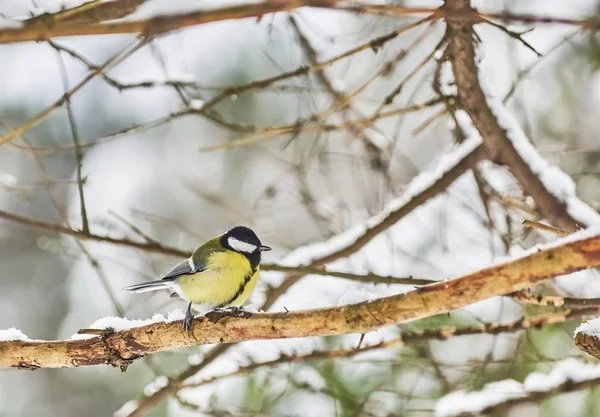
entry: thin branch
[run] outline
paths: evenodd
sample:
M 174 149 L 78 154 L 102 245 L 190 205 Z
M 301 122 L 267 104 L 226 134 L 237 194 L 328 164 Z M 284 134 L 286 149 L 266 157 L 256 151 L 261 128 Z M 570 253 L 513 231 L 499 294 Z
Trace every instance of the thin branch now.
M 232 19 L 240 19 L 252 17 L 259 17 L 272 13 L 288 11 L 305 6 L 329 8 L 336 9 L 337 0 L 270 0 L 260 3 L 253 3 L 221 8 L 195 11 L 187 13 L 157 16 L 141 20 L 125 20 L 116 22 L 96 24 L 84 24 L 65 22 L 44 21 L 40 19 L 34 24 L 27 24 L 17 28 L 7 28 L 0 30 L 0 44 L 5 43 L 48 40 L 55 37 L 112 34 L 138 34 L 144 36 L 153 36 L 192 26 Z
M 147 242 L 153 244 L 160 244 L 159 242 L 149 236 L 136 226 L 134 225 L 124 218 L 117 213 L 109 209 L 108 213 L 113 216 L 115 217 L 123 223 L 135 233 L 139 235 L 141 237 Z
M 523 318 L 506 324 L 498 324 L 490 323 L 483 326 L 478 326 L 459 328 L 452 327 L 426 331 L 421 333 L 407 333 L 403 332 L 400 338 L 383 341 L 373 345 L 358 348 L 331 350 L 318 350 L 304 355 L 294 354 L 289 355 L 283 354 L 277 358 L 269 361 L 252 363 L 244 366 L 240 366 L 237 370 L 230 373 L 211 377 L 197 382 L 182 384 L 179 389 L 193 388 L 209 384 L 222 379 L 246 374 L 256 369 L 276 366 L 288 363 L 303 363 L 318 360 L 348 358 L 374 350 L 396 348 L 409 344 L 422 343 L 434 340 L 447 340 L 452 337 L 482 334 L 496 335 L 521 331 L 531 329 L 539 329 L 547 325 L 562 323 L 579 318 L 583 316 L 597 314 L 600 310 L 600 305 L 591 308 L 579 309 L 574 309 Z
M 117 65 L 143 46 L 147 41 L 143 39 L 140 39 L 130 46 L 121 51 L 110 58 L 103 64 L 89 74 L 74 87 L 51 105 L 35 116 L 20 126 L 12 130 L 2 137 L 0 137 L 0 146 L 6 144 L 34 127 L 58 108 L 96 76 L 102 72 Z
M 157 243 L 139 242 L 126 238 L 117 238 L 89 233 L 79 230 L 72 229 L 68 227 L 53 223 L 43 221 L 0 210 L 0 218 L 32 227 L 36 229 L 48 231 L 49 232 L 58 233 L 74 237 L 78 239 L 99 241 L 121 246 L 129 247 L 146 251 L 179 257 L 189 257 L 191 252 L 167 246 Z
M 537 403 L 561 394 L 574 392 L 596 387 L 600 382 L 600 378 L 590 378 L 579 381 L 569 379 L 557 386 L 554 386 L 549 389 L 542 389 L 528 392 L 524 395 L 517 398 L 511 398 L 495 404 L 484 407 L 475 412 L 463 412 L 455 415 L 458 417 L 478 417 L 483 415 L 500 413 L 508 411 L 517 406 L 529 403 Z
M 152 353 L 177 348 L 218 343 L 233 343 L 241 341 L 335 335 L 367 332 L 408 321 L 448 312 L 493 297 L 512 293 L 546 281 L 556 276 L 600 266 L 600 235 L 583 237 L 590 232 L 582 234 L 582 240 L 565 239 L 567 243 L 534 253 L 507 263 L 487 268 L 459 278 L 426 286 L 409 292 L 351 305 L 321 309 L 279 313 L 259 313 L 247 318 L 226 317 L 215 323 L 204 317 L 195 319 L 192 330 L 189 334 L 183 330 L 181 321 L 156 323 L 118 332 L 106 331 L 102 336 L 83 340 L 48 341 L 18 340 L 0 342 L 0 365 L 28 369 L 43 367 L 78 367 L 103 364 L 118 366 L 124 369 L 133 361 Z
M 68 76 L 64 61 L 60 51 L 56 50 L 57 57 L 64 89 L 65 104 L 71 129 L 72 138 L 75 146 L 76 168 L 76 174 L 81 216 L 82 220 L 82 231 L 89 234 L 89 225 L 84 195 L 82 172 L 82 162 L 83 156 L 79 140 L 79 135 L 69 93 L 69 89 Z
M 527 227 L 552 233 L 556 235 L 564 237 L 572 234 L 572 232 L 568 232 L 561 229 L 538 222 L 527 220 L 522 221 L 522 225 Z
M 410 277 L 404 277 L 384 276 L 372 273 L 363 274 L 359 274 L 328 270 L 330 269 L 307 266 L 289 267 L 275 264 L 267 266 L 267 270 L 283 272 L 290 274 L 317 275 L 334 277 L 348 279 L 354 281 L 366 283 L 387 284 L 398 284 L 419 286 L 432 284 L 437 281 L 425 279 L 421 279 Z M 260 269 L 265 269 L 262 265 Z
M 129 89 L 144 88 L 151 88 L 164 86 L 169 87 L 177 86 L 184 87 L 189 87 L 197 89 L 202 88 L 193 82 L 180 80 L 150 81 L 140 81 L 132 83 L 123 83 L 103 72 L 99 75 L 106 83 L 120 91 Z M 83 64 L 91 71 L 97 70 L 97 66 L 82 55 L 75 51 L 52 40 L 47 40 L 48 44 L 57 50 L 64 52 Z
M 374 121 L 400 115 L 419 111 L 442 102 L 440 98 L 434 98 L 423 103 L 410 105 L 404 108 L 399 108 L 375 115 L 354 120 L 350 120 L 340 124 L 331 124 L 319 123 L 306 126 L 306 124 L 320 118 L 318 114 L 311 116 L 309 120 L 299 120 L 293 124 L 274 128 L 251 129 L 257 132 L 241 138 L 228 141 L 222 144 L 199 148 L 201 152 L 208 152 L 218 150 L 238 148 L 238 147 L 252 145 L 271 138 L 275 138 L 279 136 L 289 134 L 327 132 L 350 129 L 354 127 L 363 128 L 370 126 Z
M 590 306 L 600 306 L 600 298 L 580 298 L 556 296 L 538 295 L 529 292 L 523 291 L 511 294 L 511 297 L 515 300 L 526 304 L 542 306 L 562 307 L 565 306 L 573 307 Z
M 100 0 L 91 0 L 83 4 L 67 9 L 61 10 L 55 13 L 45 13 L 34 17 L 24 21 L 24 25 L 29 26 L 38 26 L 43 27 L 64 22 L 89 25 L 89 24 L 98 23 L 108 20 L 113 20 L 122 18 L 127 16 L 135 11 L 137 8 L 147 0 L 113 0 L 109 2 L 104 2 Z

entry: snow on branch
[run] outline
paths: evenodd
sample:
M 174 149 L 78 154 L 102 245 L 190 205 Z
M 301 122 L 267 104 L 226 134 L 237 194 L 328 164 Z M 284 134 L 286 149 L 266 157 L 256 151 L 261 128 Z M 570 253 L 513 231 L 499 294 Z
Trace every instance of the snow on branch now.
M 435 412 L 435 417 L 474 416 L 505 411 L 515 406 L 527 403 L 538 402 L 558 394 L 586 389 L 600 384 L 600 365 L 583 363 L 573 358 L 570 358 L 560 362 L 547 374 L 537 372 L 529 374 L 522 384 L 512 379 L 493 382 L 485 385 L 482 390 L 473 392 L 455 391 L 443 397 L 436 403 Z
M 570 178 L 557 167 L 551 167 L 537 152 L 516 121 L 509 113 L 500 101 L 491 97 L 486 91 L 486 82 L 478 68 L 479 59 L 476 52 L 474 39 L 478 38 L 471 22 L 455 19 L 450 15 L 447 19 L 448 28 L 449 54 L 460 104 L 470 117 L 473 124 L 481 136 L 492 160 L 506 165 L 525 191 L 533 198 L 540 213 L 555 225 L 567 231 L 573 231 L 591 224 L 600 223 L 600 216 L 576 197 L 574 184 Z M 469 0 L 446 0 L 444 9 L 460 12 L 472 11 Z
M 108 364 L 125 369 L 133 361 L 149 354 L 170 349 L 216 343 L 232 343 L 242 341 L 363 333 L 413 320 L 451 311 L 479 301 L 521 290 L 558 276 L 589 268 L 600 266 L 600 227 L 580 232 L 541 248 L 534 248 L 528 255 L 451 280 L 428 285 L 408 292 L 361 303 L 330 308 L 280 313 L 257 313 L 248 318 L 226 317 L 214 323 L 203 316 L 194 320 L 192 332 L 185 333 L 180 320 L 154 322 L 130 329 L 121 321 L 121 332 L 110 329 L 88 329 L 84 332 L 93 336 L 82 340 L 43 341 L 35 340 L 10 340 L 0 342 L 0 366 L 26 369 L 86 366 Z
M 595 318 L 580 325 L 575 332 L 575 343 L 578 348 L 592 356 L 600 360 L 600 318 Z

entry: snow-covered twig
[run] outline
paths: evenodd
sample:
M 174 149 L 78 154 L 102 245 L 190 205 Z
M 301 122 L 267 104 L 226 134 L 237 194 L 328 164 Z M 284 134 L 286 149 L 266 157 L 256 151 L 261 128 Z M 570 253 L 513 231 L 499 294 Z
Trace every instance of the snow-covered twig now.
M 242 341 L 363 333 L 413 320 L 447 312 L 493 297 L 512 293 L 546 281 L 556 276 L 594 267 L 600 266 L 600 237 L 598 228 L 574 234 L 542 249 L 537 248 L 528 255 L 500 265 L 490 267 L 459 278 L 430 285 L 400 294 L 351 305 L 329 308 L 291 312 L 254 314 L 248 318 L 227 317 L 215 323 L 204 317 L 194 320 L 192 332 L 187 333 L 183 330 L 181 321 L 153 323 L 116 332 L 110 329 L 88 339 L 55 341 L 14 340 L 0 342 L 0 366 L 33 369 L 43 367 L 78 367 L 102 364 L 109 364 L 124 369 L 135 360 L 149 354 L 170 349 L 216 343 L 232 343 Z
M 575 343 L 578 348 L 600 360 L 600 317 L 599 317 L 582 324 L 575 330 Z
M 587 364 L 571 358 L 558 363 L 549 374 L 535 373 L 529 374 L 523 383 L 512 380 L 506 380 L 489 383 L 480 391 L 469 392 L 461 391 L 453 392 L 441 398 L 436 404 L 435 417 L 453 417 L 458 416 L 463 417 L 502 412 L 518 405 L 535 402 L 539 402 L 556 395 L 590 388 L 600 384 L 600 364 Z

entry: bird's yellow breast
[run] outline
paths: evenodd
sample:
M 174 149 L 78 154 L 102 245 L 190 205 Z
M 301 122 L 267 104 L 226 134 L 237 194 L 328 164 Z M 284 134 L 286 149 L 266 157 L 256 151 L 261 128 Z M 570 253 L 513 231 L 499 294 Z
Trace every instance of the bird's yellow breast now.
M 176 281 L 179 285 L 182 298 L 193 303 L 224 307 L 229 306 L 240 306 L 246 301 L 256 286 L 259 274 L 259 267 L 253 274 L 249 260 L 244 256 L 236 252 L 226 251 L 222 252 L 215 252 L 208 257 L 206 269 L 198 274 L 182 276 Z

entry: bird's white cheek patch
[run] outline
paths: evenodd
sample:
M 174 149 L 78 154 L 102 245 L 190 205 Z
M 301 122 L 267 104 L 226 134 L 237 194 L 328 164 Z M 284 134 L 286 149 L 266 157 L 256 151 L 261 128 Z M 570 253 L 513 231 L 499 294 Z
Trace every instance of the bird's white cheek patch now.
M 244 242 L 232 237 L 228 237 L 228 242 L 229 246 L 236 250 L 247 253 L 253 253 L 257 248 L 257 246 L 246 242 Z

